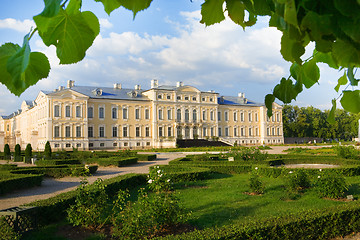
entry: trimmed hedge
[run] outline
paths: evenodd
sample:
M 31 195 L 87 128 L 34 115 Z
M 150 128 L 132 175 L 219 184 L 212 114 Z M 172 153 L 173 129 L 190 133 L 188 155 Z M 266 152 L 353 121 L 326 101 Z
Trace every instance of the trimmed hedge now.
M 38 219 L 40 224 L 47 224 L 61 220 L 66 216 L 66 210 L 70 205 L 75 203 L 76 190 L 74 190 L 69 192 L 63 193 L 53 197 L 43 200 L 36 201 L 25 205 L 28 206 L 35 206 L 39 207 L 38 215 Z M 146 175 L 140 174 L 126 174 L 128 175 L 123 175 L 113 178 L 104 180 L 103 182 L 106 186 L 105 185 L 105 190 L 109 197 L 111 198 L 117 194 L 120 189 L 132 189 L 138 186 L 146 183 Z
M 300 214 L 284 217 L 277 217 L 259 221 L 253 221 L 248 223 L 227 225 L 222 227 L 209 228 L 202 230 L 196 230 L 192 232 L 182 234 L 177 236 L 171 235 L 164 237 L 159 237 L 155 239 L 196 240 L 204 240 L 221 239 L 225 240 L 236 239 L 286 239 L 290 240 L 295 239 L 303 240 L 312 239 L 329 239 L 338 236 L 343 236 L 359 230 L 360 226 L 360 208 L 356 202 L 355 204 L 338 206 L 319 211 L 308 211 Z
M 172 182 L 193 181 L 202 180 L 210 178 L 212 171 L 207 168 L 203 168 L 188 166 L 183 166 L 185 167 L 177 166 L 163 165 L 159 168 L 164 170 L 169 178 L 170 178 Z M 150 167 L 153 168 L 155 167 Z
M 0 180 L 0 195 L 19 189 L 28 188 L 35 186 L 40 186 L 43 179 L 43 175 L 41 174 L 27 175 L 16 175 L 11 174 L 10 173 L 9 178 Z
M 85 172 L 85 167 L 81 165 L 56 165 L 52 166 L 48 166 L 28 167 L 18 168 L 9 172 L 16 174 L 43 174 L 47 177 L 60 178 L 67 176 L 75 175 L 75 176 Z
M 101 166 L 109 166 L 111 165 L 119 167 L 125 166 L 133 164 L 136 164 L 138 160 L 138 158 L 136 157 L 124 158 L 113 157 L 109 158 L 92 158 L 84 160 L 87 163 L 95 163 Z
M 34 163 L 38 166 L 45 166 L 62 165 L 76 165 L 81 164 L 79 160 L 69 159 L 60 160 L 56 160 L 52 159 L 53 160 L 38 160 Z
M 137 154 L 136 156 L 138 159 L 138 161 L 151 161 L 156 160 L 157 156 L 156 154 Z
M 17 165 L 15 164 L 0 164 L 0 170 L 12 170 L 17 168 Z

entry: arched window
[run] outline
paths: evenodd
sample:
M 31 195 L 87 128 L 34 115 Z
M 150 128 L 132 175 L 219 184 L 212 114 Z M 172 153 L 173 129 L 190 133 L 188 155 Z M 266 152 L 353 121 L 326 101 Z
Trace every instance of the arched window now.
M 187 108 L 185 111 L 185 121 L 189 121 L 189 111 Z
M 197 119 L 197 112 L 195 108 L 193 111 L 193 121 L 196 121 Z
M 180 121 L 181 121 L 181 109 L 177 109 L 177 120 Z

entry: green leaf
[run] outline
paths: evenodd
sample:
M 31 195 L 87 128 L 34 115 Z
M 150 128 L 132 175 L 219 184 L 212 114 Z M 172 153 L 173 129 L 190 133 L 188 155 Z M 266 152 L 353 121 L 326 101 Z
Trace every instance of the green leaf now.
M 133 13 L 133 18 L 135 18 L 136 14 L 140 11 L 147 9 L 150 5 L 152 1 L 152 0 L 117 0 L 118 1 L 119 1 L 122 6 L 127 9 L 132 11 Z
M 22 47 L 18 49 L 14 55 L 10 56 L 7 62 L 7 72 L 9 72 L 12 78 L 13 85 L 17 88 L 21 88 L 25 79 L 24 73 L 27 68 L 29 64 L 30 56 L 30 52 L 31 52 L 28 39 L 29 35 L 27 34 L 24 38 L 23 45 Z
M 45 6 L 44 10 L 40 13 L 41 16 L 46 17 L 52 17 L 58 14 L 60 10 L 60 5 L 62 0 L 44 0 Z
M 349 67 L 347 71 L 347 75 L 350 82 L 351 86 L 357 86 L 359 81 L 358 79 L 355 79 L 353 71 L 353 67 Z
M 304 17 L 301 22 L 301 26 L 300 26 L 302 31 L 306 31 L 309 33 L 311 40 L 322 40 L 324 35 L 328 35 L 332 33 L 331 16 L 332 15 L 320 15 L 317 13 L 312 11 L 308 11 Z
M 308 88 L 309 88 L 315 84 L 319 80 L 320 76 L 320 71 L 317 65 L 316 66 L 316 61 L 312 60 L 310 60 L 303 65 L 303 72 L 304 76 L 302 79 L 302 81 L 305 87 Z
M 268 15 L 271 16 L 271 10 L 270 3 L 272 3 L 272 2 L 265 0 L 255 0 L 257 1 L 253 1 L 254 13 L 254 14 L 262 16 Z
M 24 72 L 19 72 L 14 75 L 20 75 L 20 80 L 12 78 L 14 77 L 7 70 L 8 66 L 12 69 L 17 69 L 17 71 L 21 71 L 22 66 L 17 66 L 15 65 L 18 60 L 19 55 L 14 61 L 10 61 L 10 57 L 17 55 L 23 49 L 18 45 L 10 43 L 6 43 L 0 47 L 0 82 L 4 84 L 12 93 L 18 96 L 23 92 L 30 86 L 36 84 L 39 80 L 48 76 L 50 69 L 50 65 L 47 58 L 43 53 L 35 52 L 30 52 L 27 66 Z M 21 61 L 19 64 L 21 65 Z
M 245 12 L 245 8 L 244 4 L 240 1 L 236 0 L 226 0 L 226 6 L 228 13 L 229 17 L 233 20 L 232 21 L 239 25 L 243 27 L 243 30 L 246 26 L 244 22 Z
M 294 98 L 295 100 L 299 92 L 299 88 L 293 85 L 293 83 L 291 79 L 288 79 L 282 78 L 279 84 L 276 85 L 273 91 L 273 95 L 277 98 L 285 103 L 290 103 Z
M 82 0 L 70 0 L 70 1 L 66 8 L 66 12 L 70 15 L 78 14 L 80 11 L 81 6 L 82 4 Z
M 333 56 L 336 60 L 339 66 L 355 66 L 359 67 L 360 65 L 360 59 L 359 52 L 357 49 L 353 47 L 351 43 L 343 41 L 344 40 L 337 40 L 333 45 Z
M 75 63 L 83 59 L 86 51 L 92 44 L 96 36 L 98 35 L 100 27 L 97 17 L 91 12 L 80 12 L 73 14 L 68 14 L 66 10 L 61 9 L 57 16 L 50 18 L 45 18 L 41 16 L 35 16 L 34 19 L 37 25 L 39 32 L 39 34 L 47 46 L 54 45 L 57 49 L 57 55 L 60 60 L 60 64 L 68 64 Z M 73 9 L 71 12 L 75 12 Z
M 334 124 L 335 122 L 335 117 L 336 103 L 336 99 L 333 99 L 332 102 L 332 107 L 327 118 L 327 120 L 330 124 Z
M 296 27 L 298 27 L 297 14 L 297 12 L 295 4 L 295 0 L 286 0 L 285 3 L 284 15 L 284 19 L 287 23 L 291 24 Z
M 346 76 L 346 72 L 344 72 L 343 76 L 338 79 L 338 84 L 334 87 L 336 88 L 334 88 L 336 92 L 338 92 L 341 85 L 346 85 L 348 81 Z
M 207 27 L 216 23 L 220 23 L 221 21 L 225 20 L 224 12 L 223 11 L 223 6 L 224 0 L 205 0 L 205 1 L 201 6 L 201 12 L 202 18 L 200 22 L 205 24 Z
M 339 25 L 342 31 L 347 35 L 354 41 L 359 43 L 360 41 L 360 19 L 354 19 L 347 17 L 342 17 L 340 18 L 339 19 Z
M 267 116 L 270 117 L 272 116 L 272 105 L 275 100 L 275 96 L 272 94 L 267 94 L 265 97 L 265 105 L 267 109 Z
M 302 61 L 300 57 L 305 53 L 305 49 L 300 42 L 290 39 L 286 33 L 284 33 L 281 39 L 281 49 L 280 51 L 284 59 L 291 62 L 296 62 L 300 64 L 302 63 Z
M 100 2 L 104 5 L 104 9 L 107 14 L 110 15 L 110 13 L 121 6 L 121 3 L 117 0 L 95 0 L 96 2 Z
M 327 53 L 319 52 L 315 50 L 314 50 L 313 54 L 313 58 L 316 62 L 320 62 L 325 63 L 330 67 L 336 69 L 340 68 L 339 67 L 337 64 L 335 59 L 333 58 L 333 54 L 331 52 Z
M 343 95 L 340 101 L 341 104 L 344 109 L 345 110 L 349 112 L 355 113 L 359 113 L 360 111 L 360 90 L 356 90 L 352 91 L 346 90 L 348 91 L 343 91 Z
M 341 0 L 333 0 L 335 8 L 343 15 L 351 17 L 358 17 L 359 11 L 360 11 L 360 7 L 356 0 L 345 0 L 347 1 Z

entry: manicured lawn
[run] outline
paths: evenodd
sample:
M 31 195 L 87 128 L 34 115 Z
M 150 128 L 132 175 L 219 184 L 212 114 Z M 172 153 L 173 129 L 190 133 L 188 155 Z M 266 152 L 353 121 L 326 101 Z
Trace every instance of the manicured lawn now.
M 232 223 L 245 222 L 248 220 L 257 220 L 263 218 L 285 216 L 289 214 L 295 214 L 307 210 L 313 209 L 318 210 L 333 206 L 345 204 L 355 204 L 356 202 L 351 203 L 339 201 L 327 200 L 318 198 L 314 190 L 310 189 L 306 191 L 296 200 L 289 200 L 287 193 L 284 187 L 284 179 L 280 178 L 269 178 L 261 177 L 266 186 L 264 195 L 258 196 L 251 196 L 243 193 L 249 191 L 248 182 L 249 174 L 227 175 L 218 174 L 216 179 L 201 181 L 194 183 L 190 183 L 186 186 L 178 186 L 179 197 L 181 201 L 188 210 L 192 211 L 190 223 L 200 228 L 217 226 L 221 226 Z M 350 189 L 355 198 L 360 198 L 360 192 L 359 187 L 360 183 L 360 177 L 347 178 L 348 183 L 353 185 Z

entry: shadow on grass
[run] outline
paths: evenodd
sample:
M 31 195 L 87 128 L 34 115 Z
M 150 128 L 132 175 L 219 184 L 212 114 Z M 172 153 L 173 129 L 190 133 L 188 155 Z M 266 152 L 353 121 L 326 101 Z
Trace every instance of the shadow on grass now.
M 348 188 L 348 194 L 355 195 L 356 193 L 356 195 L 360 194 L 360 188 L 359 184 L 351 184 Z

